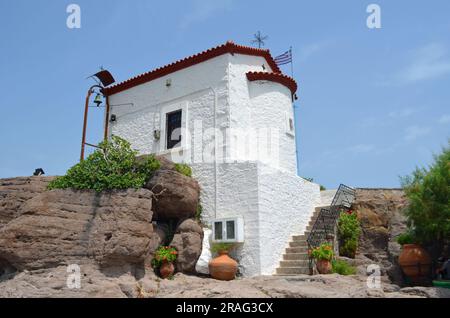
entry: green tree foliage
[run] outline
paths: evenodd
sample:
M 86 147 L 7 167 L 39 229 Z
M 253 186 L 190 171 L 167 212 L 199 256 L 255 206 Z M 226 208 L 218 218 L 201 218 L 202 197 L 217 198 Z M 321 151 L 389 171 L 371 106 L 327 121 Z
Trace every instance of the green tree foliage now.
M 79 189 L 92 189 L 98 192 L 109 189 L 141 188 L 150 178 L 154 172 L 160 168 L 160 162 L 153 156 L 149 156 L 146 160 L 137 162 L 136 158 L 137 152 L 131 149 L 130 143 L 119 137 L 113 136 L 111 141 L 105 141 L 100 144 L 98 149 L 85 160 L 77 164 L 68 170 L 65 176 L 58 177 L 48 185 L 48 189 L 64 189 L 68 188 Z
M 338 228 L 339 239 L 340 243 L 339 250 L 340 255 L 350 258 L 355 258 L 356 253 L 358 246 L 359 237 L 361 233 L 361 229 L 359 221 L 356 214 L 351 211 L 343 211 L 339 217 Z
M 401 178 L 402 186 L 409 200 L 409 204 L 405 212 L 408 220 L 408 226 L 416 241 L 425 244 L 429 244 L 442 243 L 450 238 L 450 140 L 448 145 L 441 154 L 434 157 L 434 161 L 428 169 L 422 168 L 418 168 L 409 176 Z

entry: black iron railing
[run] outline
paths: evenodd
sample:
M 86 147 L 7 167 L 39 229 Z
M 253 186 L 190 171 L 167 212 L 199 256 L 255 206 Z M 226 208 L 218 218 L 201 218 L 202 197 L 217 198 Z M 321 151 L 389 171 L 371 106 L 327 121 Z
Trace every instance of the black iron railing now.
M 341 184 L 338 189 L 332 201 L 331 205 L 327 208 L 322 208 L 308 236 L 307 240 L 309 251 L 319 246 L 324 243 L 331 243 L 334 247 L 334 240 L 337 221 L 342 210 L 349 210 L 355 198 L 355 190 L 352 188 L 345 185 Z M 310 258 L 309 266 L 311 275 L 313 272 L 314 263 L 312 258 Z

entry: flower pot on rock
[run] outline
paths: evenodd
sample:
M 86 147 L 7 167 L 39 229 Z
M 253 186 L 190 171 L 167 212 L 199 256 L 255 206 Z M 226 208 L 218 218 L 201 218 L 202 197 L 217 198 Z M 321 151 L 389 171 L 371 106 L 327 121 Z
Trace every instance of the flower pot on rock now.
M 330 274 L 332 271 L 332 265 L 331 261 L 323 259 L 322 260 L 318 260 L 316 263 L 316 267 L 319 273 L 322 274 Z
M 324 243 L 320 245 L 320 246 L 313 249 L 309 252 L 311 258 L 315 259 L 317 271 L 321 274 L 330 274 L 332 271 L 332 265 L 331 260 L 333 259 L 334 255 L 333 249 L 331 244 L 327 243 Z
M 160 276 L 164 279 L 171 277 L 174 274 L 175 270 L 174 262 L 177 260 L 177 252 L 176 248 L 167 246 L 160 246 L 156 251 L 154 257 L 152 261 L 152 266 L 158 271 Z
M 209 270 L 211 277 L 218 280 L 229 281 L 235 279 L 238 267 L 238 263 L 230 257 L 228 255 L 228 251 L 222 250 L 217 253 L 220 255 L 209 262 Z
M 418 282 L 422 281 L 424 277 L 428 277 L 430 275 L 431 267 L 431 258 L 426 250 L 420 246 L 415 244 L 405 244 L 399 257 L 398 262 L 404 274 L 413 282 Z

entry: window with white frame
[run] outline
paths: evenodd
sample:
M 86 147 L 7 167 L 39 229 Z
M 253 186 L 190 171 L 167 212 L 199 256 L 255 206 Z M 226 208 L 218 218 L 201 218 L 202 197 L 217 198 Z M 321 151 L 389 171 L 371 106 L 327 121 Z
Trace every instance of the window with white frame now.
M 160 140 L 160 151 L 164 151 L 169 150 L 180 148 L 186 148 L 187 144 L 186 136 L 187 124 L 187 103 L 180 103 L 165 106 L 161 108 L 161 114 L 160 118 L 161 122 L 160 127 L 161 127 Z
M 212 228 L 213 232 L 212 238 L 213 242 L 221 242 L 238 243 L 242 243 L 244 240 L 244 233 L 243 218 L 231 218 L 229 219 L 217 219 L 213 221 Z

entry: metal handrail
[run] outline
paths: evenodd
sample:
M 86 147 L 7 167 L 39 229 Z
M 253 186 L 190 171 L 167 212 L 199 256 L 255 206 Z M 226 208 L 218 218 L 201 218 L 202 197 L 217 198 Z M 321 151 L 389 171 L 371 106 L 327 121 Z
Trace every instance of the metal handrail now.
M 308 236 L 307 241 L 309 250 L 318 247 L 322 244 L 331 241 L 332 245 L 334 245 L 332 236 L 334 236 L 336 224 L 341 210 L 350 208 L 355 199 L 355 189 L 345 185 L 341 184 L 338 189 L 332 201 L 331 205 L 327 208 L 322 208 Z M 313 261 L 311 257 L 309 263 L 311 275 L 313 268 Z

